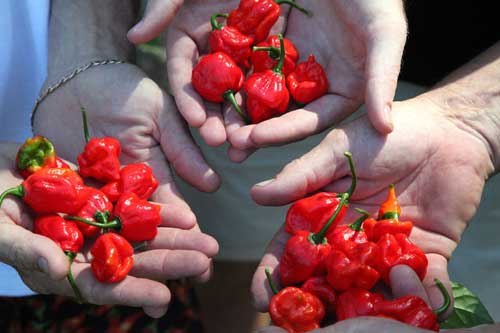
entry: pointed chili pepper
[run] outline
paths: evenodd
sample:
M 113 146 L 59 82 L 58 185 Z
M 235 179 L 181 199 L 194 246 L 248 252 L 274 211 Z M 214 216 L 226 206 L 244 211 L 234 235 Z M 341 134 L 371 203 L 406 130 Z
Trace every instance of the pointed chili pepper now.
M 278 35 L 274 35 L 269 37 L 266 41 L 260 43 L 253 47 L 253 51 L 250 56 L 250 60 L 253 66 L 253 72 L 261 72 L 275 68 L 279 61 L 280 55 L 280 43 Z M 283 42 L 284 42 L 285 54 L 283 69 L 283 75 L 288 76 L 295 68 L 299 55 L 297 50 L 293 43 L 288 39 L 284 37 Z
M 79 175 L 74 171 L 66 168 L 62 169 L 58 168 L 44 168 L 29 176 L 23 183 L 16 187 L 7 190 L 0 194 L 0 206 L 6 196 L 13 195 L 20 198 L 35 212 L 39 214 L 58 213 L 72 214 L 77 212 L 85 203 L 88 197 L 89 193 L 88 187 L 84 186 L 83 181 Z
M 352 288 L 343 292 L 338 296 L 337 301 L 336 314 L 339 321 L 362 316 L 370 316 L 375 315 L 375 305 L 384 299 L 381 293 L 372 293 L 367 290 L 359 288 Z
M 119 179 L 120 165 L 119 156 L 121 152 L 121 146 L 119 141 L 112 137 L 90 138 L 85 109 L 82 108 L 83 125 L 86 144 L 82 153 L 77 158 L 80 174 L 84 177 L 90 177 L 102 182 L 115 181 Z
M 393 184 L 390 184 L 388 196 L 385 202 L 381 206 L 379 212 L 379 216 L 377 221 L 371 218 L 366 220 L 362 226 L 370 240 L 376 242 L 386 234 L 394 234 L 401 233 L 409 236 L 413 227 L 413 223 L 409 221 L 403 222 L 399 220 L 401 213 L 401 209 L 396 197 L 395 188 Z
M 158 187 L 158 182 L 154 175 L 153 171 L 147 164 L 141 163 L 135 163 L 124 166 L 120 171 L 120 177 L 119 181 L 109 183 L 102 187 L 101 190 L 112 202 L 116 202 L 123 193 L 133 192 L 140 198 L 146 200 L 150 198 L 150 197 Z
M 277 21 L 281 13 L 280 4 L 288 4 L 309 16 L 313 16 L 310 12 L 293 1 L 289 0 L 241 0 L 238 8 L 232 11 L 229 15 L 227 22 L 228 25 L 237 28 L 240 32 L 253 38 L 256 44 L 263 41 L 267 38 L 271 29 Z
M 90 194 L 86 202 L 82 207 L 76 214 L 76 216 L 84 219 L 96 222 L 94 218 L 96 213 L 100 213 L 107 214 L 107 217 L 112 212 L 113 208 L 112 204 L 104 193 L 98 190 L 93 188 L 89 188 Z M 85 237 L 93 237 L 97 235 L 100 229 L 98 227 L 94 226 L 84 223 L 76 221 L 78 227 Z
M 325 276 L 314 276 L 305 281 L 303 285 L 299 288 L 303 290 L 303 291 L 308 292 L 314 295 L 319 298 L 325 307 L 325 311 L 328 316 L 334 315 L 336 310 L 336 302 L 337 296 L 335 290 L 329 285 L 327 280 Z
M 285 229 L 288 233 L 293 235 L 299 231 L 319 232 L 330 218 L 340 203 L 340 198 L 342 194 L 327 192 L 320 192 L 311 196 L 295 201 L 288 210 L 285 221 Z M 348 152 L 346 156 L 348 160 L 352 178 L 352 182 L 349 189 L 345 193 L 349 199 L 356 188 L 357 182 L 357 176 L 352 156 Z M 343 207 L 338 216 L 327 233 L 333 232 L 345 215 L 347 208 Z
M 34 233 L 45 236 L 54 241 L 65 253 L 68 258 L 71 265 L 77 253 L 83 245 L 84 241 L 84 237 L 74 222 L 68 221 L 56 214 L 52 214 L 48 215 L 44 215 L 36 217 L 34 223 Z M 70 268 L 67 275 L 67 279 L 71 286 L 75 294 L 75 296 L 79 302 L 83 302 L 83 298 L 74 280 L 71 270 Z
M 49 168 L 56 167 L 56 156 L 55 149 L 50 140 L 42 136 L 34 136 L 34 137 L 27 139 L 19 149 L 16 156 L 16 167 L 23 178 L 27 178 L 30 175 L 43 168 Z
M 391 268 L 397 265 L 406 265 L 412 268 L 417 274 L 422 281 L 426 275 L 428 262 L 426 255 L 421 249 L 411 242 L 405 234 L 385 234 L 377 243 L 380 253 L 379 258 L 377 262 L 376 267 L 382 276 L 386 284 L 390 285 L 390 280 L 389 273 Z
M 245 35 L 238 31 L 235 27 L 229 26 L 222 26 L 217 21 L 218 17 L 228 18 L 228 14 L 217 13 L 211 16 L 212 31 L 209 38 L 209 44 L 212 52 L 224 52 L 234 60 L 238 64 L 248 69 L 250 66 L 249 58 L 252 52 L 253 38 Z
M 192 84 L 194 88 L 205 100 L 216 103 L 221 103 L 225 101 L 230 102 L 236 112 L 240 115 L 242 119 L 246 120 L 246 116 L 241 110 L 237 103 L 234 95 L 242 88 L 244 81 L 244 75 L 241 69 L 230 56 L 223 52 L 217 52 L 203 56 L 198 63 L 193 69 L 192 74 Z
M 287 86 L 294 100 L 299 103 L 306 104 L 311 102 L 327 93 L 329 88 L 329 82 L 322 66 L 316 62 L 315 57 L 311 54 L 306 62 L 299 63 L 295 68 L 296 69 L 287 76 Z
M 289 93 L 286 87 L 286 82 L 285 77 L 282 73 L 285 55 L 283 38 L 281 34 L 279 35 L 280 43 L 280 58 L 278 63 L 273 70 L 267 70 L 263 72 L 254 73 L 250 75 L 244 85 L 244 89 L 247 95 L 246 104 L 249 117 L 252 123 L 258 123 L 284 113 L 288 110 L 289 98 Z
M 135 193 L 125 193 L 119 199 L 114 208 L 111 221 L 108 221 L 108 215 L 99 210 L 93 217 L 100 222 L 94 222 L 87 219 L 76 216 L 66 216 L 66 219 L 77 221 L 97 227 L 108 229 L 113 229 L 130 242 L 139 242 L 151 240 L 156 236 L 158 227 L 161 221 L 160 212 L 160 206 L 139 198 Z
M 121 281 L 126 278 L 127 275 L 133 266 L 133 249 L 129 242 L 124 238 L 117 234 L 110 232 L 98 237 L 91 249 L 91 253 L 93 257 L 91 261 L 91 268 L 97 280 L 107 283 L 116 283 Z
M 292 333 L 301 333 L 316 329 L 320 327 L 320 323 L 323 319 L 325 315 L 325 310 L 323 305 L 318 297 L 311 293 L 307 292 L 295 287 L 287 287 L 278 292 L 272 281 L 268 268 L 265 271 L 271 289 L 275 295 L 272 298 L 269 305 L 269 313 L 274 324 Z

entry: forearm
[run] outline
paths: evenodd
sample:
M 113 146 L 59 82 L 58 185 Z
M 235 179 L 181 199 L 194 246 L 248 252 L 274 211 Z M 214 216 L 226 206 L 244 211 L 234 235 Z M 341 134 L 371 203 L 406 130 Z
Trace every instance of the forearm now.
M 48 77 L 58 78 L 77 67 L 94 60 L 113 59 L 132 60 L 134 55 L 134 46 L 126 39 L 126 33 L 135 22 L 138 14 L 139 0 L 80 0 L 76 1 L 58 0 L 52 0 L 49 34 L 49 52 Z

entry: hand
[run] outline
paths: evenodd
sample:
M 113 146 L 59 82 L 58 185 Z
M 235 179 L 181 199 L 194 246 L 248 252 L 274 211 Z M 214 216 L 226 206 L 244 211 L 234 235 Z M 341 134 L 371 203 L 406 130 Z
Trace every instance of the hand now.
M 244 125 L 235 112 L 228 109 L 226 118 L 228 138 L 232 146 L 229 151 L 229 157 L 236 162 L 240 162 L 247 158 L 256 148 L 284 144 L 306 138 L 338 123 L 358 109 L 364 101 L 371 124 L 381 133 L 388 133 L 392 131 L 391 108 L 397 82 L 402 54 L 406 38 L 406 24 L 402 1 L 394 0 L 381 2 L 373 1 L 351 1 L 337 0 L 331 1 L 309 0 L 306 7 L 313 12 L 313 17 L 308 17 L 293 9 L 288 17 L 285 37 L 289 38 L 296 46 L 302 62 L 312 53 L 324 68 L 330 83 L 330 88 L 327 94 L 303 107 L 255 125 Z
M 300 198 L 314 191 L 322 189 L 337 192 L 345 191 L 350 183 L 349 169 L 343 151 L 351 151 L 357 166 L 358 186 L 351 201 L 351 207 L 361 207 L 375 214 L 378 207 L 385 199 L 389 184 L 395 184 L 402 211 L 402 219 L 414 221 L 414 227 L 410 239 L 427 253 L 429 264 L 426 278 L 423 282 L 433 308 L 439 307 L 443 301 L 439 291 L 434 285 L 433 278 L 439 278 L 450 290 L 447 269 L 447 262 L 458 243 L 463 232 L 478 206 L 485 181 L 493 171 L 493 164 L 490 155 L 491 148 L 482 134 L 467 118 L 473 114 L 477 115 L 475 108 L 467 104 L 447 102 L 442 104 L 435 94 L 430 93 L 408 101 L 394 104 L 393 115 L 395 130 L 388 136 L 383 136 L 374 130 L 366 116 L 330 132 L 320 144 L 310 152 L 289 164 L 273 179 L 253 186 L 252 195 L 257 203 L 268 205 L 281 205 Z M 271 294 L 266 285 L 263 267 L 276 268 L 288 235 L 280 230 L 269 247 L 254 277 L 252 288 L 258 309 L 265 310 Z M 352 221 L 354 216 L 348 217 L 347 221 Z

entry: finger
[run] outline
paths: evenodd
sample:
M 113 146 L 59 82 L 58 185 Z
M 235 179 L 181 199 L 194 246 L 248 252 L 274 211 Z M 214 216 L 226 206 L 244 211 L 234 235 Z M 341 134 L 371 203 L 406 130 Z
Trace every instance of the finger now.
M 439 279 L 446 288 L 451 298 L 451 303 L 446 313 L 441 317 L 445 318 L 450 315 L 453 309 L 453 299 L 450 279 L 447 271 L 448 263 L 446 258 L 438 254 L 427 254 L 428 262 L 427 274 L 423 281 L 432 308 L 436 309 L 442 306 L 444 302 L 444 298 L 440 290 L 436 284 L 435 279 Z
M 207 117 L 206 122 L 199 128 L 200 135 L 207 144 L 209 146 L 214 147 L 219 146 L 225 142 L 227 137 L 226 134 L 226 130 L 224 126 L 223 118 L 221 112 L 221 108 L 219 104 L 207 103 L 206 105 Z
M 67 275 L 69 267 L 68 259 L 64 253 L 55 242 L 46 237 L 35 234 L 19 226 L 8 223 L 0 223 L 0 261 L 8 264 L 18 269 L 28 271 L 38 271 L 48 275 L 51 279 L 56 280 L 62 279 Z
M 189 230 L 195 226 L 197 222 L 196 216 L 184 202 L 182 205 L 176 204 L 172 204 L 168 203 L 166 204 L 161 204 L 161 209 L 160 213 L 161 217 L 161 221 L 160 225 L 163 227 L 167 227 L 178 228 L 182 229 Z
M 160 227 L 156 236 L 153 240 L 148 242 L 147 246 L 147 250 L 186 250 L 197 251 L 202 253 L 209 257 L 213 257 L 217 254 L 219 249 L 217 241 L 212 237 L 199 231 L 193 230 L 183 230 L 175 228 L 170 228 Z
M 210 261 L 209 268 L 203 273 L 202 274 L 191 279 L 191 281 L 202 284 L 208 282 L 212 276 L 213 274 L 213 261 L 211 258 Z
M 232 146 L 229 146 L 227 152 L 228 156 L 231 161 L 236 163 L 240 163 L 244 161 L 257 150 L 255 149 L 247 149 L 243 150 L 237 149 Z
M 149 316 L 153 318 L 159 318 L 163 316 L 167 313 L 168 307 L 164 306 L 166 307 L 143 307 L 144 312 Z
M 267 268 L 270 272 L 274 283 L 279 288 L 280 284 L 279 275 L 279 261 L 283 253 L 287 241 L 289 237 L 288 232 L 287 234 L 282 227 L 273 238 L 268 247 L 265 254 L 262 259 L 257 268 L 252 279 L 251 290 L 254 305 L 258 311 L 267 312 L 268 310 L 270 299 L 272 298 L 273 294 L 266 276 L 265 271 Z
M 244 115 L 245 116 L 240 115 L 230 103 L 225 103 L 223 106 L 224 122 L 229 142 L 232 142 L 234 134 L 243 131 L 249 137 L 250 134 L 255 125 L 251 123 L 244 108 L 243 94 L 239 93 L 235 95 L 236 102 L 239 108 Z M 238 144 L 238 142 L 235 143 Z
M 135 276 L 161 281 L 197 276 L 201 275 L 209 269 L 210 261 L 208 257 L 202 253 L 197 251 L 179 250 L 150 250 L 134 255 L 134 266 L 130 273 Z
M 384 318 L 380 318 L 371 316 L 369 317 L 358 317 L 341 321 L 332 326 L 312 331 L 316 333 L 361 333 L 384 332 L 413 333 L 431 333 L 432 331 L 420 329 L 400 322 L 392 319 Z
M 192 72 L 194 65 L 198 58 L 198 48 L 195 42 L 188 36 L 184 33 L 173 28 L 168 34 L 166 50 L 167 50 L 167 73 L 172 95 L 174 96 L 176 104 L 181 114 L 190 126 L 198 128 L 204 124 L 207 117 L 203 100 L 194 89 L 191 83 Z
M 255 333 L 281 333 L 285 332 L 286 333 L 287 331 L 278 327 L 272 326 L 268 327 L 261 328 L 255 331 Z
M 404 296 L 411 295 L 417 296 L 421 298 L 428 304 L 430 304 L 430 301 L 428 297 L 424 286 L 420 280 L 417 274 L 409 266 L 403 265 L 397 265 L 391 269 L 390 273 L 391 289 L 394 297 L 399 298 Z
M 144 17 L 132 28 L 128 31 L 127 36 L 130 42 L 137 44 L 144 43 L 158 36 L 161 32 L 165 30 L 172 20 L 177 12 L 183 4 L 183 0 L 148 0 L 144 15 Z

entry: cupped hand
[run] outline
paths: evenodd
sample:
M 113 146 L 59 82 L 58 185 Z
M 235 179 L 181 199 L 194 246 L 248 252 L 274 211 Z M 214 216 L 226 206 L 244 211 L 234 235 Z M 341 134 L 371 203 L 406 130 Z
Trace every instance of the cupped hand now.
M 338 123 L 358 109 L 364 101 L 371 122 L 378 132 L 387 133 L 392 132 L 391 110 L 399 72 L 402 54 L 406 38 L 406 23 L 402 2 L 398 0 L 380 2 L 374 1 L 354 1 L 336 0 L 332 1 L 312 0 L 303 5 L 313 12 L 313 17 L 308 17 L 295 10 L 291 11 L 288 17 L 285 36 L 295 44 L 300 54 L 300 61 L 305 61 L 312 53 L 324 68 L 331 86 L 326 95 L 302 107 L 258 124 L 245 126 L 241 120 L 228 108 L 226 117 L 228 138 L 232 146 L 229 151 L 230 158 L 236 162 L 240 162 L 246 158 L 257 148 L 288 143 L 306 138 Z
M 402 219 L 414 221 L 414 227 L 410 239 L 426 252 L 429 263 L 427 275 L 424 282 L 432 307 L 438 308 L 444 301 L 434 283 L 434 278 L 438 278 L 449 287 L 447 263 L 469 221 L 477 210 L 485 181 L 493 171 L 493 164 L 490 157 L 491 147 L 478 130 L 474 129 L 466 119 L 470 115 L 475 114 L 475 110 L 464 105 L 457 109 L 439 104 L 432 94 L 425 94 L 411 100 L 394 104 L 393 111 L 394 130 L 388 137 L 375 131 L 366 116 L 357 119 L 330 132 L 326 138 L 310 152 L 287 165 L 275 178 L 254 186 L 251 194 L 257 203 L 268 205 L 280 205 L 288 203 L 320 189 L 343 193 L 351 182 L 348 164 L 343 153 L 351 150 L 357 167 L 358 184 L 351 201 L 351 207 L 361 207 L 374 214 L 387 195 L 387 188 L 391 183 L 395 184 L 402 212 Z M 270 245 L 254 277 L 252 289 L 258 309 L 265 310 L 271 294 L 265 283 L 264 267 L 276 268 L 288 235 L 280 230 Z M 347 221 L 352 221 L 354 216 L 348 217 Z

